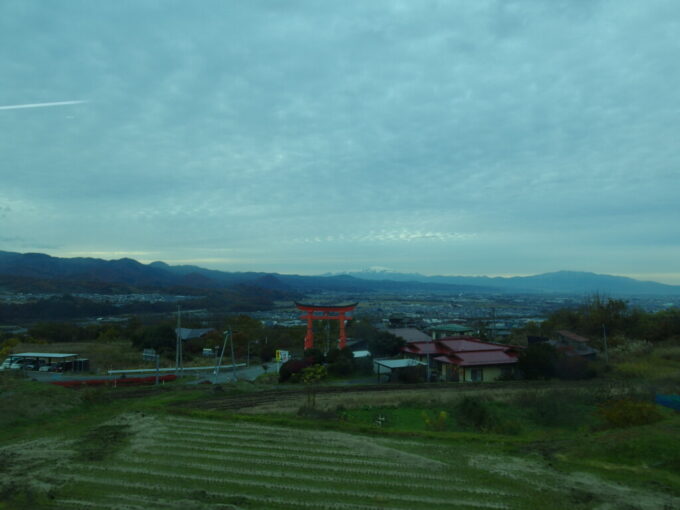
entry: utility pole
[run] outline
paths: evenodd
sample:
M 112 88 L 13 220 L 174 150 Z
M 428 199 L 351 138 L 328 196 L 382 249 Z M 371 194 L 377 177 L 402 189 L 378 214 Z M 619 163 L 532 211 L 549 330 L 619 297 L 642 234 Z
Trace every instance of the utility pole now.
M 236 381 L 236 370 L 235 357 L 234 350 L 233 335 L 230 326 L 228 330 L 229 332 L 230 341 L 231 347 L 232 369 L 232 377 L 233 381 Z
M 223 346 L 214 371 L 215 377 L 215 383 L 217 383 L 218 379 L 219 372 L 222 362 L 224 354 L 226 347 L 227 338 L 231 336 L 231 331 L 232 330 L 228 329 L 224 333 L 224 339 Z M 233 349 L 232 352 L 233 354 Z
M 182 345 L 181 322 L 181 305 L 178 305 L 177 312 L 176 340 L 176 375 L 179 370 L 182 364 Z
M 609 364 L 608 363 L 608 349 L 606 331 L 605 324 L 602 324 L 603 333 L 604 347 L 604 351 L 605 363 Z

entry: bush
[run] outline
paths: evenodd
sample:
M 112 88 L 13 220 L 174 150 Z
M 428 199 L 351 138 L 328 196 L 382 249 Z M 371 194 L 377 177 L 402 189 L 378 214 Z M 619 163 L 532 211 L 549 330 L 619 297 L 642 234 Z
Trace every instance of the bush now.
M 473 397 L 464 397 L 456 407 L 456 420 L 463 425 L 470 426 L 478 430 L 490 430 L 494 423 L 494 418 L 485 402 L 479 398 Z
M 654 423 L 662 419 L 662 415 L 654 404 L 647 402 L 625 399 L 621 400 L 611 401 L 600 406 L 598 410 L 598 415 L 604 422 L 605 428 L 620 428 Z
M 584 414 L 581 411 L 584 404 L 580 401 L 578 396 L 573 394 L 560 391 L 550 391 L 545 393 L 533 392 L 524 393 L 516 399 L 515 404 L 528 412 L 530 418 L 539 425 L 544 426 L 572 426 L 577 424 Z
M 273 372 L 271 373 L 265 373 L 258 376 L 255 380 L 256 383 L 261 384 L 276 384 L 279 380 L 279 375 Z
M 456 419 L 461 425 L 470 427 L 482 432 L 492 432 L 502 434 L 516 434 L 520 432 L 521 428 L 520 424 L 516 421 L 505 418 L 492 406 L 490 402 L 477 397 L 464 397 L 456 407 Z
M 551 345 L 546 343 L 536 343 L 529 346 L 520 353 L 518 361 L 518 367 L 526 379 L 549 379 L 555 376 L 557 362 L 559 358 L 559 354 L 555 348 Z
M 299 374 L 306 368 L 312 364 L 305 360 L 290 360 L 281 365 L 279 372 L 279 382 L 299 382 Z
M 447 429 L 448 423 L 448 415 L 445 411 L 441 411 L 437 414 L 431 415 L 427 412 L 425 410 L 422 414 L 425 426 L 428 430 L 439 431 L 443 431 Z
M 351 374 L 354 370 L 354 366 L 352 362 L 346 358 L 340 357 L 335 361 L 329 364 L 328 368 L 330 373 L 335 376 L 346 376 Z
M 314 348 L 305 349 L 303 356 L 305 360 L 311 364 L 319 364 L 324 362 L 325 358 L 323 352 L 318 348 L 314 347 Z
M 555 374 L 559 379 L 570 380 L 577 380 L 590 379 L 596 377 L 597 373 L 594 365 L 587 360 L 578 356 L 565 356 L 558 359 L 555 365 Z

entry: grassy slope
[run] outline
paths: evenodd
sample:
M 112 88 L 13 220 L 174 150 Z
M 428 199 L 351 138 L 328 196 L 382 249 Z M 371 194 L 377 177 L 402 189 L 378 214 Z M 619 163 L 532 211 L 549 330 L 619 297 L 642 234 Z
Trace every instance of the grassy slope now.
M 142 398 L 118 398 L 139 391 L 135 389 L 73 391 L 7 377 L 0 379 L 0 508 L 82 507 L 129 508 L 213 508 L 298 508 L 302 501 L 317 509 L 332 501 L 340 508 L 450 508 L 452 500 L 458 505 L 521 508 L 592 508 L 608 504 L 614 508 L 672 508 L 678 506 L 680 493 L 680 414 L 666 409 L 658 423 L 617 429 L 598 430 L 597 402 L 616 393 L 605 385 L 589 391 L 558 383 L 550 389 L 533 389 L 524 382 L 520 393 L 496 399 L 473 396 L 462 414 L 459 397 L 431 399 L 421 406 L 407 393 L 386 407 L 383 395 L 376 395 L 375 406 L 364 398 L 359 406 L 338 409 L 336 396 L 329 413 L 302 418 L 290 413 L 247 415 L 221 411 L 201 411 L 169 404 L 216 396 L 206 388 L 188 389 L 169 385 Z M 448 413 L 443 420 L 435 421 L 441 411 Z M 244 386 L 227 391 L 244 391 Z

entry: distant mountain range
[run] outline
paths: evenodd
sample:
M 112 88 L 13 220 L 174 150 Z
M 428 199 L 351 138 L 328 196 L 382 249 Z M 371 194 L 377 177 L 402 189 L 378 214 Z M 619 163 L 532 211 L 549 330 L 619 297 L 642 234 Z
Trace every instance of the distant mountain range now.
M 608 295 L 680 295 L 680 286 L 634 280 L 630 278 L 584 272 L 562 271 L 525 277 L 508 277 L 426 276 L 415 273 L 406 274 L 387 271 L 365 271 L 313 276 L 289 275 L 259 272 L 227 272 L 207 269 L 190 265 L 172 266 L 162 262 L 143 264 L 133 259 L 105 260 L 93 258 L 60 258 L 38 253 L 20 253 L 0 251 L 0 289 L 31 289 L 37 292 L 56 288 L 60 292 L 103 292 L 116 293 L 155 290 L 174 292 L 190 289 L 226 289 L 241 286 L 258 287 L 293 297 L 309 292 L 330 291 L 361 294 L 369 292 L 409 293 L 420 292 L 475 293 L 544 293 L 579 294 L 599 292 Z
M 361 271 L 339 273 L 361 279 L 376 281 L 393 281 L 431 283 L 436 284 L 472 286 L 489 290 L 516 293 L 559 293 L 576 294 L 600 292 L 604 294 L 619 295 L 680 295 L 680 286 L 663 284 L 657 282 L 637 280 L 633 278 L 576 271 L 560 271 L 522 277 L 453 276 L 427 276 L 417 273 L 400 273 L 387 270 L 365 270 Z

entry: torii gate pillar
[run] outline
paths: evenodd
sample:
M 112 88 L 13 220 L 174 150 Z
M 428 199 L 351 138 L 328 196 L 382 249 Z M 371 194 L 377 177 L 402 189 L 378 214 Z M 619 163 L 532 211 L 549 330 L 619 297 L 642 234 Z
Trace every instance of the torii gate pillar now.
M 313 325 L 313 320 L 339 320 L 339 331 L 338 348 L 342 349 L 346 347 L 346 336 L 345 321 L 352 317 L 347 317 L 347 313 L 351 313 L 358 303 L 340 306 L 314 305 L 295 303 L 297 308 L 307 313 L 305 315 L 301 315 L 300 318 L 307 321 L 307 329 L 304 341 L 304 350 L 313 348 L 314 344 Z M 314 315 L 319 311 L 323 315 Z

